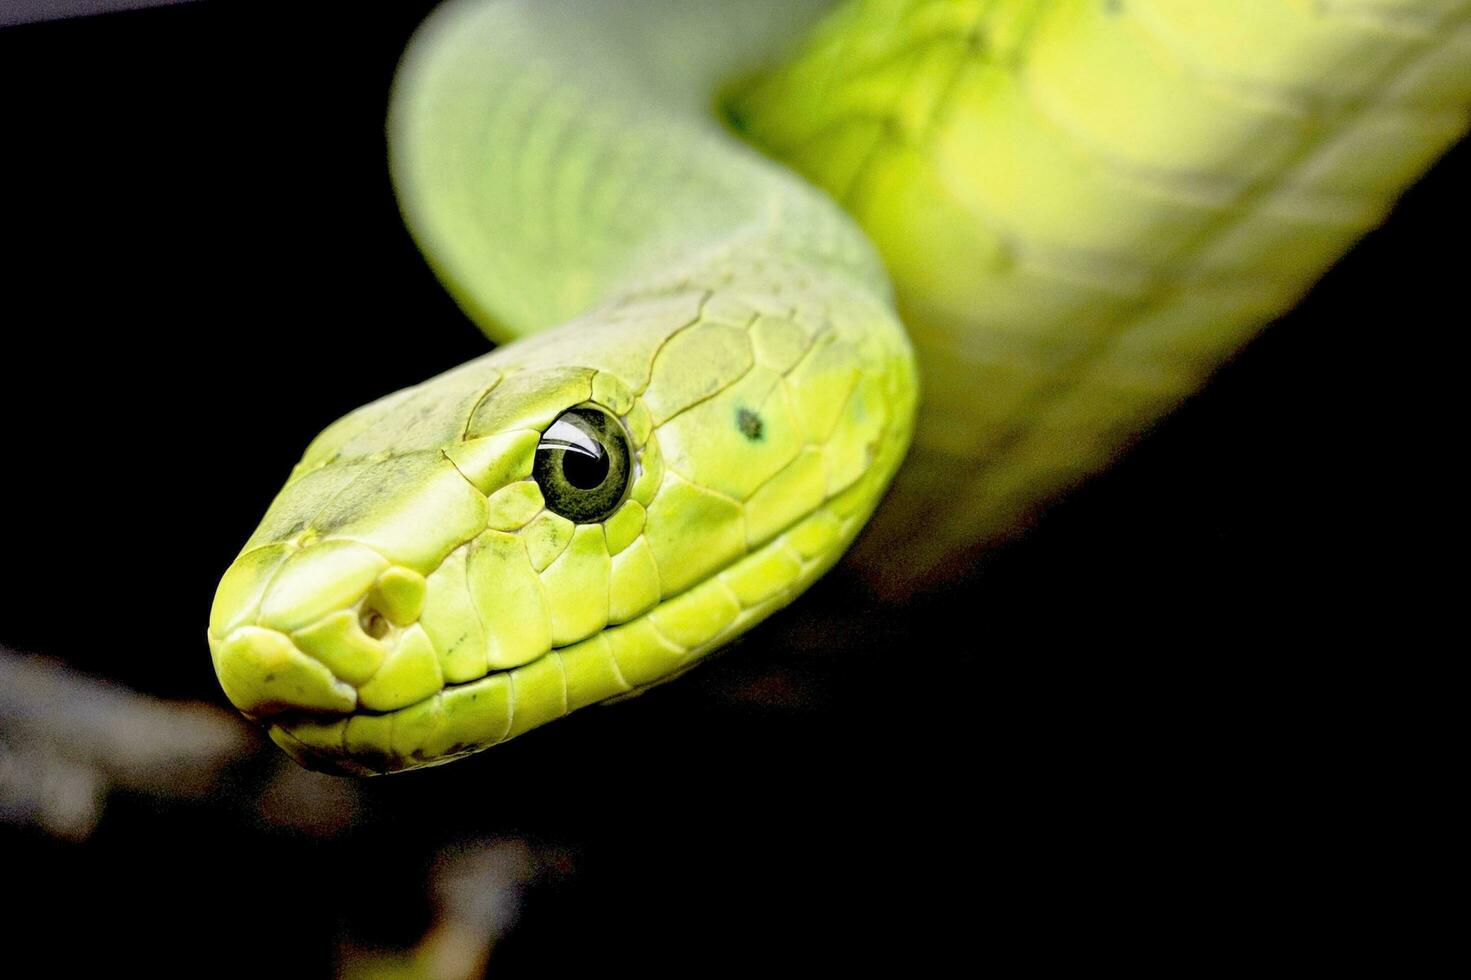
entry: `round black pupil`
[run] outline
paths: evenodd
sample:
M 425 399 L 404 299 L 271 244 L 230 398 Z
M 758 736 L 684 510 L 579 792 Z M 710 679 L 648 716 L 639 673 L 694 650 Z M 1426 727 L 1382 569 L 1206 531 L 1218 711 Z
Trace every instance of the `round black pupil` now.
M 570 485 L 579 489 L 588 490 L 598 488 L 607 477 L 610 466 L 608 455 L 604 452 L 590 453 L 579 447 L 568 447 L 563 454 L 562 462 L 563 476 Z

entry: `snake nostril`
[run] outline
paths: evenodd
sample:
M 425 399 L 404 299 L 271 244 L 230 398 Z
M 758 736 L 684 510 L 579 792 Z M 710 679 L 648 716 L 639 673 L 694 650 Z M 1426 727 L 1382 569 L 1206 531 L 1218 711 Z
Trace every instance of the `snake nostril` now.
M 376 609 L 370 606 L 364 606 L 359 615 L 359 625 L 363 632 L 374 639 L 383 639 L 391 629 L 390 624 L 386 617 Z

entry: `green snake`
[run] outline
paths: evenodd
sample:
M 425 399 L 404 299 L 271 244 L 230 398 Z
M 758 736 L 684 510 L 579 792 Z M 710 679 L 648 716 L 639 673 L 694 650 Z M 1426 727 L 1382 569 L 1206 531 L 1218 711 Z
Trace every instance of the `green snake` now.
M 853 559 L 879 589 L 901 594 L 951 573 L 979 549 L 1022 526 L 1031 509 L 1101 466 L 1310 286 L 1466 128 L 1471 94 L 1471 2 L 1436 0 L 848 0 L 833 5 L 788 0 L 459 0 L 435 11 L 401 65 L 389 117 L 391 167 L 406 221 L 437 274 L 497 347 L 485 356 L 352 412 L 319 434 L 220 583 L 208 625 L 213 662 L 227 697 L 302 763 L 373 774 L 445 762 L 503 741 L 585 706 L 625 696 L 675 676 L 800 595 L 868 527 Z

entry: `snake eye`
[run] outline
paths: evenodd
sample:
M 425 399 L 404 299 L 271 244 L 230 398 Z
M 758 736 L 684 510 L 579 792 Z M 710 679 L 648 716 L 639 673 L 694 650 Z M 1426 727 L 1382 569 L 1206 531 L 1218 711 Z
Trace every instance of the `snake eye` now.
M 533 475 L 549 510 L 577 523 L 595 523 L 611 515 L 623 501 L 630 483 L 632 458 L 627 437 L 620 423 L 605 411 L 593 406 L 580 406 L 564 412 L 543 433 L 534 458 Z

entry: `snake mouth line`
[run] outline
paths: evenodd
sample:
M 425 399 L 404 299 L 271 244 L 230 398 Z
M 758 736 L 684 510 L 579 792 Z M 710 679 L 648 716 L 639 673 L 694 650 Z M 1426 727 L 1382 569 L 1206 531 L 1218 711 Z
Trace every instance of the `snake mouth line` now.
M 385 710 L 358 708 L 344 713 L 306 709 L 289 710 L 261 719 L 273 740 L 306 767 L 330 773 L 366 776 L 384 775 L 407 769 L 445 764 L 502 742 L 583 705 L 569 703 L 568 671 L 561 659 L 562 653 L 596 640 L 605 630 L 581 641 L 553 648 L 522 665 L 491 670 L 474 680 L 445 684 L 440 690 L 407 705 Z M 488 738 L 449 742 L 442 750 L 429 753 L 419 749 L 399 750 L 394 736 L 397 723 L 427 710 L 431 705 L 451 706 L 457 697 L 478 688 L 487 690 L 506 678 L 505 719 Z M 560 679 L 561 696 L 552 703 L 519 703 L 516 691 L 516 674 L 555 662 Z M 619 688 L 596 700 L 606 701 L 629 696 L 679 674 L 699 661 L 696 650 L 684 651 L 684 663 L 654 681 L 634 684 L 623 677 L 615 658 L 607 658 L 618 678 Z M 367 739 L 367 744 L 354 738 L 354 720 L 359 724 L 386 725 L 386 737 Z M 539 720 L 521 725 L 518 717 L 529 713 Z M 646 613 L 622 625 L 636 624 L 650 615 Z M 320 736 L 336 728 L 336 736 L 324 740 Z
M 544 653 L 524 663 L 513 666 L 490 669 L 484 674 L 471 680 L 445 683 L 439 690 L 410 703 L 389 709 L 373 709 L 360 706 L 348 711 L 338 712 L 327 710 L 293 709 L 281 712 L 264 719 L 271 724 L 300 721 L 327 723 L 354 717 L 385 718 L 411 711 L 455 691 L 466 689 L 474 685 L 481 684 L 500 676 L 509 676 L 522 669 L 542 662 L 553 656 L 596 637 L 600 632 L 576 642 L 550 648 Z M 633 623 L 645 618 L 646 613 L 627 622 Z

